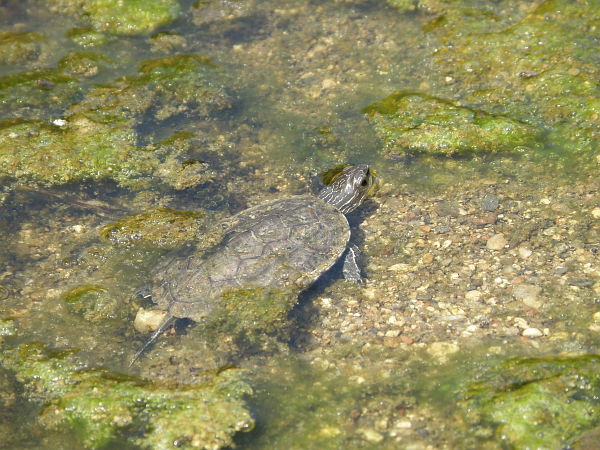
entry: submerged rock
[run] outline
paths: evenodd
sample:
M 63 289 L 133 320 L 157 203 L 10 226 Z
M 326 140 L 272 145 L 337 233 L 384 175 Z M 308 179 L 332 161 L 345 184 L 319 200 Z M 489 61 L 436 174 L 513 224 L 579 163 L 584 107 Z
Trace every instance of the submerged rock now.
M 194 55 L 177 55 L 171 57 L 147 60 L 140 66 L 139 75 L 117 80 L 110 86 L 102 85 L 87 93 L 82 101 L 67 108 L 62 118 L 50 122 L 40 119 L 14 119 L 0 120 L 0 173 L 24 181 L 34 181 L 45 184 L 54 184 L 91 179 L 112 179 L 125 186 L 139 185 L 155 175 L 180 188 L 191 187 L 206 180 L 202 175 L 203 166 L 186 164 L 187 159 L 173 160 L 171 155 L 166 155 L 173 147 L 164 146 L 153 152 L 140 147 L 141 141 L 137 128 L 147 121 L 154 123 L 180 115 L 203 117 L 230 106 L 230 101 L 215 67 L 205 58 Z M 35 71 L 30 73 L 0 78 L 0 115 L 12 115 L 21 108 L 24 115 L 38 116 L 62 112 L 80 92 L 74 78 L 55 71 Z M 104 58 L 78 53 L 63 59 L 64 66 L 91 75 L 90 62 L 104 63 Z
M 33 60 L 38 57 L 41 50 L 41 43 L 45 40 L 44 36 L 38 33 L 30 32 L 23 32 L 19 33 L 11 32 L 0 32 L 0 63 L 9 64 Z
M 243 371 L 236 369 L 224 370 L 214 374 L 206 383 L 187 385 L 172 385 L 152 382 L 135 377 L 99 369 L 85 369 L 81 367 L 74 350 L 51 350 L 40 344 L 24 344 L 17 348 L 5 351 L 0 356 L 0 364 L 15 372 L 17 380 L 23 384 L 25 397 L 44 405 L 39 417 L 39 423 L 47 429 L 62 432 L 68 431 L 77 435 L 85 448 L 101 448 L 114 443 L 137 445 L 143 448 L 168 449 L 174 446 L 186 448 L 216 449 L 232 445 L 235 432 L 252 430 L 254 423 L 245 405 L 244 398 L 252 392 L 245 379 Z
M 173 249 L 181 247 L 185 243 L 193 240 L 199 230 L 201 220 L 204 216 L 203 212 L 180 211 L 164 208 L 154 208 L 148 211 L 138 214 L 127 216 L 104 226 L 100 231 L 100 236 L 115 243 L 128 243 L 135 242 L 148 243 L 162 249 Z
M 553 0 L 534 2 L 507 1 L 495 2 L 436 0 L 417 0 L 416 5 L 422 11 L 434 14 L 423 30 L 431 34 L 433 52 L 431 63 L 443 78 L 452 81 L 452 86 L 438 86 L 454 98 L 460 98 L 463 104 L 493 113 L 499 113 L 544 130 L 548 148 L 565 151 L 566 158 L 588 165 L 593 164 L 590 154 L 597 154 L 598 145 L 600 106 L 600 68 L 596 52 L 590 50 L 597 46 L 600 11 L 596 2 Z M 405 1 L 387 0 L 391 5 L 410 3 Z
M 505 116 L 493 114 L 454 104 L 447 100 L 419 93 L 399 91 L 363 109 L 368 119 L 383 142 L 383 149 L 386 155 L 391 155 L 411 151 L 439 154 L 450 154 L 470 152 L 510 152 L 534 145 L 538 132 L 536 128 Z
M 474 415 L 478 416 L 478 421 L 493 427 L 496 439 L 509 443 L 516 448 L 568 448 L 583 432 L 594 427 L 600 419 L 600 409 L 597 404 L 598 392 L 600 392 L 600 357 L 593 355 L 582 356 L 518 359 L 510 360 L 489 371 L 480 381 L 472 385 L 467 395 L 468 399 L 464 406 Z
M 154 31 L 160 27 L 167 25 L 180 16 L 180 6 L 177 0 L 51 0 L 49 7 L 57 13 L 74 15 L 89 23 L 94 29 L 114 34 L 127 35 L 147 34 Z

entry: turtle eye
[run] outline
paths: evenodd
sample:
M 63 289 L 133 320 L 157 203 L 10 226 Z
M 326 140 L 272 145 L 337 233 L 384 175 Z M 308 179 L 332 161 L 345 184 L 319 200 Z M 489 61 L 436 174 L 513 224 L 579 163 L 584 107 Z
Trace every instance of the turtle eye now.
M 361 183 L 361 187 L 362 185 L 363 187 L 368 185 L 368 181 L 367 178 L 364 178 Z

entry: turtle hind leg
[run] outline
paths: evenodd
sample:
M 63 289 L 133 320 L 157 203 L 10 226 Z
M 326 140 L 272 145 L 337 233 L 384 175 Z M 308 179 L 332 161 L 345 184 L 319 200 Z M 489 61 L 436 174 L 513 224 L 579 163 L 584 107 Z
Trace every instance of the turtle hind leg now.
M 139 349 L 131 360 L 128 367 L 132 367 L 132 366 L 139 358 L 158 338 L 166 329 L 176 318 L 168 311 L 167 313 L 161 322 L 158 327 L 140 349 Z
M 357 283 L 362 283 L 364 282 L 359 265 L 360 251 L 356 245 L 350 244 L 346 250 L 343 256 L 343 275 L 346 281 Z

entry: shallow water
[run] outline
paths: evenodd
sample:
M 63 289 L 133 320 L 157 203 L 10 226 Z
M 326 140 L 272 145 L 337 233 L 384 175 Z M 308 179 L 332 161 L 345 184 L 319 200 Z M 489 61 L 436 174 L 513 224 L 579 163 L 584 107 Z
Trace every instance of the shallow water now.
M 49 348 L 78 350 L 61 368 L 104 369 L 162 383 L 195 384 L 218 378 L 225 367 L 240 368 L 252 394 L 240 387 L 231 398 L 254 419 L 252 427 L 241 419 L 216 438 L 181 440 L 178 445 L 253 448 L 500 448 L 589 446 L 600 422 L 595 358 L 600 342 L 600 219 L 598 129 L 598 3 L 594 1 L 481 2 L 407 1 L 180 1 L 178 17 L 131 36 L 99 26 L 91 9 L 81 16 L 81 2 L 0 1 L 0 343 L 5 353 L 38 342 Z M 343 283 L 334 269 L 300 297 L 298 304 L 266 337 L 240 336 L 237 329 L 179 323 L 130 369 L 127 363 L 146 338 L 131 326 L 139 308 L 153 306 L 132 293 L 149 280 L 157 263 L 185 244 L 211 241 L 210 226 L 246 207 L 284 195 L 317 192 L 320 175 L 337 164 L 368 162 L 379 174 L 380 188 L 365 207 L 350 217 L 367 280 L 363 286 Z M 159 441 L 143 440 L 137 419 L 109 429 L 112 434 L 92 439 L 86 411 L 60 422 L 71 401 L 86 396 L 87 379 L 72 382 L 84 392 L 66 394 L 53 384 L 35 385 L 26 360 L 9 356 L 0 365 L 1 448 L 160 447 Z M 575 392 L 563 400 L 557 392 Z

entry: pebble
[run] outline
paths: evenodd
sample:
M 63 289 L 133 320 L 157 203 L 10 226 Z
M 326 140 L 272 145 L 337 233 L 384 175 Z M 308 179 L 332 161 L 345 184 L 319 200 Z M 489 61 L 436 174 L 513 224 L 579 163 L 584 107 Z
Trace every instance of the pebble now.
M 491 250 L 502 250 L 507 245 L 507 241 L 502 233 L 501 233 L 493 235 L 489 238 L 486 244 L 486 247 Z
M 516 285 L 513 289 L 513 295 L 516 299 L 521 301 L 528 306 L 536 309 L 542 306 L 542 302 L 538 298 L 541 291 L 541 287 L 530 284 L 524 283 Z
M 591 212 L 592 216 L 597 219 L 600 219 L 600 207 L 595 207 Z
M 522 335 L 525 337 L 538 337 L 543 336 L 543 332 L 540 330 L 536 328 L 525 328 L 527 329 L 523 330 Z
M 465 295 L 465 297 L 467 300 L 476 301 L 480 299 L 482 294 L 480 291 L 476 290 L 470 290 L 472 291 L 468 291 Z
M 146 333 L 151 332 L 157 330 L 166 313 L 165 311 L 157 310 L 147 310 L 140 308 L 137 313 L 134 321 L 133 325 L 136 330 L 141 333 Z
M 368 442 L 376 443 L 380 443 L 384 438 L 384 436 L 380 433 L 373 429 L 367 428 L 362 428 L 358 430 Z
M 457 344 L 448 342 L 433 342 L 428 346 L 427 351 L 431 356 L 444 360 L 448 357 L 447 356 L 458 352 L 460 348 Z
M 532 254 L 533 253 L 529 248 L 525 247 L 521 247 L 518 249 L 518 253 L 521 258 L 525 259 L 529 258 Z
M 499 202 L 498 197 L 492 194 L 487 194 L 483 199 L 481 208 L 486 211 L 492 212 L 496 210 L 499 206 Z

